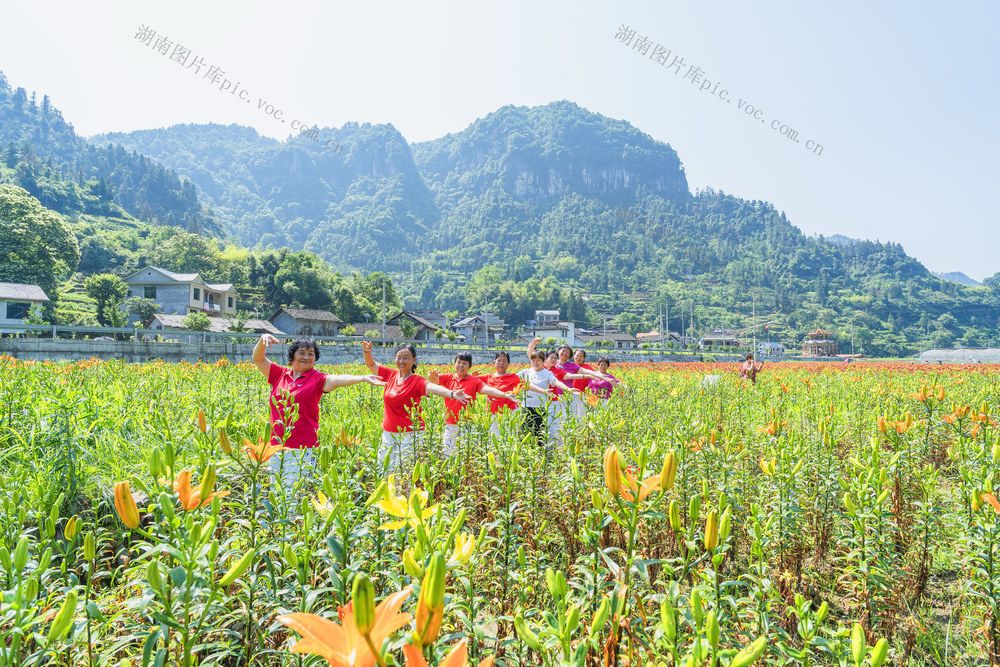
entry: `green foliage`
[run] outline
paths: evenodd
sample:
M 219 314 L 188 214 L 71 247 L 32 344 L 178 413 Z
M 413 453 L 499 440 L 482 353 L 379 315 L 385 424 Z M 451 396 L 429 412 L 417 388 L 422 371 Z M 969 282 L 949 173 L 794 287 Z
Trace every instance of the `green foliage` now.
M 348 324 L 340 329 L 340 333 L 344 336 L 354 336 L 356 332 L 355 328 L 350 324 Z
M 417 333 L 417 326 L 411 320 L 403 318 L 400 323 L 400 327 L 402 334 L 405 339 L 414 339 Z
M 154 314 L 158 313 L 161 309 L 160 305 L 151 299 L 136 296 L 126 299 L 123 304 L 123 309 L 129 316 L 129 322 L 136 321 L 141 323 L 145 323 L 151 319 Z
M 76 240 L 62 216 L 46 209 L 23 189 L 9 184 L 0 184 L 0 281 L 39 285 L 53 301 L 57 298 L 58 281 L 68 276 L 76 267 L 81 257 Z
M 181 320 L 182 324 L 187 330 L 204 332 L 209 330 L 211 323 L 211 318 L 206 314 L 199 311 L 195 311 L 190 313 Z
M 115 326 L 111 323 L 114 316 L 110 313 L 117 310 L 128 290 L 127 284 L 118 276 L 111 274 L 99 274 L 88 277 L 85 281 L 84 285 L 87 293 L 96 303 L 98 323 L 103 326 Z

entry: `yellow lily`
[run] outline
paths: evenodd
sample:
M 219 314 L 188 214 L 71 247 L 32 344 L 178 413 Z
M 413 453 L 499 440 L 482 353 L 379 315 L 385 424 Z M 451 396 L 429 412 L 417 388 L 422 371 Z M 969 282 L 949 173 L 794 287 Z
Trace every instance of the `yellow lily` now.
M 387 481 L 387 490 L 385 496 L 377 502 L 377 506 L 385 512 L 399 519 L 398 521 L 389 522 L 380 526 L 381 530 L 396 530 L 408 524 L 414 528 L 420 522 L 429 518 L 435 514 L 438 506 L 426 507 L 428 500 L 428 495 L 426 490 L 418 488 L 414 489 L 409 499 L 404 496 L 397 495 L 394 482 L 394 476 L 390 475 Z M 421 509 L 419 517 L 414 509 L 414 501 L 418 501 Z
M 316 497 L 312 498 L 311 502 L 315 510 L 324 520 L 328 518 L 332 512 L 333 508 L 332 504 L 321 490 L 319 491 Z
M 476 546 L 476 540 L 472 535 L 465 533 L 461 533 L 456 536 L 454 549 L 448 563 L 448 567 L 454 567 L 460 564 L 466 565 L 472 556 Z

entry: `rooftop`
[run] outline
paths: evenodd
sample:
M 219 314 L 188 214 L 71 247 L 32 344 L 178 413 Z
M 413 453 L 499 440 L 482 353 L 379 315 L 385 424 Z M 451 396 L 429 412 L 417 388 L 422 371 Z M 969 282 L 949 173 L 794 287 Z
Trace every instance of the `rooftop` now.
M 0 299 L 22 300 L 47 302 L 50 300 L 39 285 L 20 284 L 12 283 L 0 282 Z

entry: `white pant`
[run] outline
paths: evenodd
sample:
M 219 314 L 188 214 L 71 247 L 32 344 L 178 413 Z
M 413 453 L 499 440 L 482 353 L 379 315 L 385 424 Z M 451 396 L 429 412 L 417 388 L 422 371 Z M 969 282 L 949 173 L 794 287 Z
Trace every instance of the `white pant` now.
M 279 478 L 287 496 L 293 492 L 295 484 L 301 479 L 311 477 L 316 463 L 315 448 L 301 448 L 299 449 L 288 449 L 278 452 L 269 459 L 268 464 L 272 474 L 272 478 L 276 484 Z
M 442 442 L 442 450 L 443 456 L 448 457 L 455 453 L 459 443 L 460 438 L 464 439 L 464 437 L 467 433 L 467 426 L 446 423 L 444 427 Z
M 586 405 L 581 397 L 576 395 L 573 395 L 570 411 L 573 418 L 578 419 L 583 419 L 586 415 Z
M 408 478 L 416 459 L 417 451 L 422 441 L 423 431 L 393 432 L 383 431 L 377 462 L 381 472 L 397 473 L 404 478 Z M 389 456 L 388 465 L 384 464 L 387 454 Z
M 559 432 L 563 422 L 567 409 L 566 404 L 562 400 L 558 401 L 553 401 L 549 403 L 547 418 L 548 422 L 548 433 L 550 441 L 557 443 L 561 443 L 561 436 Z

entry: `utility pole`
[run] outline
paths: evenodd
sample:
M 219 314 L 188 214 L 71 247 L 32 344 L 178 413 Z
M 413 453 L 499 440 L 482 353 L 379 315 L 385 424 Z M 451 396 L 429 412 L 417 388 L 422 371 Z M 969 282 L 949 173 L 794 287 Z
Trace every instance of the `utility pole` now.
M 753 345 L 751 351 L 755 358 L 756 358 L 757 345 L 756 340 L 756 331 L 755 308 L 755 289 L 752 292 L 752 321 L 753 341 Z
M 852 356 L 853 356 L 855 352 L 854 347 L 854 327 L 853 322 L 854 318 L 853 316 L 850 323 L 851 325 L 851 352 Z
M 693 299 L 690 303 L 690 315 L 689 322 L 691 330 L 691 338 L 693 339 L 696 334 L 695 331 L 695 327 L 693 309 Z
M 607 340 L 607 322 L 606 324 L 607 319 L 607 315 L 603 313 L 603 341 L 606 342 Z
M 684 313 L 682 305 L 680 309 L 681 326 L 680 331 L 681 339 L 681 343 L 682 347 L 686 346 L 686 332 L 684 322 Z
M 386 337 L 386 294 L 385 277 L 383 274 L 382 285 L 382 333 L 381 335 L 384 340 Z

